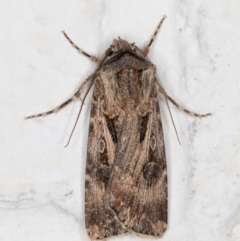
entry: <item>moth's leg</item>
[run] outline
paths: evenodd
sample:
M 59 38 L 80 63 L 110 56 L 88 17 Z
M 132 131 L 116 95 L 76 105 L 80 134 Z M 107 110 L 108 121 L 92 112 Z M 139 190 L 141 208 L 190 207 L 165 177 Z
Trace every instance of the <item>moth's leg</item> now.
M 66 101 L 60 105 L 51 110 L 46 112 L 33 115 L 25 117 L 25 120 L 33 118 L 44 117 L 53 113 L 55 113 L 59 111 L 61 109 L 66 106 L 70 103 L 75 100 L 79 97 L 80 97 L 81 94 L 86 86 L 87 83 L 89 83 L 89 77 L 87 80 L 83 82 L 79 88 L 71 98 L 70 98 Z
M 169 96 L 168 95 L 159 83 L 160 82 L 157 82 L 160 89 L 160 91 L 165 97 L 166 98 L 179 109 L 179 110 L 184 112 L 190 115 L 191 116 L 198 117 L 202 118 L 200 117 L 206 117 L 212 115 L 211 113 L 203 114 L 198 114 L 188 110 L 184 108 L 175 101 Z
M 150 48 L 150 47 L 155 39 L 159 31 L 162 24 L 166 17 L 165 14 L 164 16 L 161 20 L 158 26 L 157 27 L 157 28 L 154 33 L 148 45 L 144 48 L 144 52 L 146 56 L 148 55 Z
M 77 49 L 78 52 L 84 55 L 90 59 L 94 62 L 97 63 L 99 62 L 99 58 L 96 57 L 92 55 L 90 55 L 78 47 L 68 36 L 65 32 L 66 31 L 62 31 L 62 32 L 67 39 L 74 48 Z

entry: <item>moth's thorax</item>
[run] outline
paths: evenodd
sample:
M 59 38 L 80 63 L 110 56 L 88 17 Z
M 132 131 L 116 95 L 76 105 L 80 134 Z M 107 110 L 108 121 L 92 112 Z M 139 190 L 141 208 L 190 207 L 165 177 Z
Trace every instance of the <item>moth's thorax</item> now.
M 107 70 L 102 69 L 99 73 L 99 78 L 96 84 L 98 85 L 97 89 L 102 89 L 102 93 L 107 93 L 107 95 L 102 97 L 106 100 L 104 100 L 104 108 L 107 114 L 112 118 L 119 115 L 119 111 L 123 111 L 127 113 L 134 113 L 142 116 L 151 111 L 151 100 L 150 96 L 155 98 L 157 96 L 156 91 L 156 87 L 155 83 L 156 79 L 155 74 L 155 66 L 153 65 L 146 69 L 137 69 L 130 67 L 123 67 L 116 70 Z
M 154 88 L 156 79 L 156 69 L 155 67 L 144 54 L 144 52 L 133 43 L 131 44 L 120 38 L 114 40 L 112 44 L 106 53 L 106 56 L 103 60 L 97 72 L 98 78 L 97 88 L 102 89 L 102 93 L 107 93 L 104 97 L 104 106 L 105 114 L 112 118 L 119 115 L 120 111 L 133 114 L 144 116 L 147 112 L 151 111 L 150 97 Z
M 116 75 L 116 79 L 118 87 L 118 89 L 121 89 L 121 98 L 124 99 L 134 99 L 139 97 L 140 88 L 141 84 L 141 80 L 140 82 L 139 77 L 141 74 L 141 72 L 142 71 L 129 68 L 130 69 L 123 69 L 117 72 Z

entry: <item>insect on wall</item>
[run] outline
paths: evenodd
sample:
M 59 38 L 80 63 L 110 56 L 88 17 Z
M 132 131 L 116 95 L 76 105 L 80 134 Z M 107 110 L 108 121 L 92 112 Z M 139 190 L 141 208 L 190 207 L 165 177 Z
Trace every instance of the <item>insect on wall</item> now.
M 210 113 L 202 115 L 191 112 L 178 105 L 165 91 L 160 84 L 156 76 L 156 67 L 147 57 L 151 46 L 162 24 L 166 17 L 164 15 L 148 45 L 143 49 L 120 38 L 114 40 L 102 57 L 98 58 L 87 53 L 74 44 L 63 30 L 64 35 L 74 48 L 97 64 L 96 70 L 83 82 L 72 97 L 54 109 L 47 112 L 26 117 L 25 119 L 36 118 L 55 113 L 76 99 L 80 98 L 82 102 L 77 119 L 79 118 L 85 100 L 91 88 L 93 88 L 87 155 L 85 190 L 85 217 L 87 233 L 92 240 L 100 240 L 124 233 L 132 233 L 149 236 L 161 237 L 167 228 L 168 216 L 167 181 L 167 168 L 161 116 L 159 105 L 159 93 L 179 109 L 194 117 L 207 117 Z

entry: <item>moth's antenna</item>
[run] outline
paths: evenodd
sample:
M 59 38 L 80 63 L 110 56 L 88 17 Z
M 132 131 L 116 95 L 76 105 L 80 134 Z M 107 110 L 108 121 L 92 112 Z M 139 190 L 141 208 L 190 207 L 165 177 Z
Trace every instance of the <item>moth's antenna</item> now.
M 72 46 L 73 47 L 80 53 L 84 55 L 90 59 L 94 62 L 97 63 L 99 62 L 99 58 L 96 57 L 87 53 L 77 46 L 70 38 L 66 33 L 64 30 L 62 32 L 66 38 L 70 43 Z
M 78 121 L 83 107 L 84 102 L 93 84 L 94 80 L 93 80 L 88 89 L 82 101 L 80 109 L 78 113 L 78 115 L 73 128 L 67 143 L 64 147 L 64 148 L 68 146 L 70 142 L 72 136 Z
M 168 110 L 170 114 L 171 119 L 174 127 L 177 138 L 180 145 L 181 145 L 181 144 L 177 131 L 173 118 L 170 110 L 168 102 L 166 97 L 165 95 L 165 99 L 168 109 Z
M 164 21 L 166 17 L 165 15 L 164 15 L 157 27 L 157 28 L 154 33 L 148 45 L 144 48 L 144 52 L 146 56 L 148 55 L 150 48 L 158 33 L 160 29 L 162 24 Z

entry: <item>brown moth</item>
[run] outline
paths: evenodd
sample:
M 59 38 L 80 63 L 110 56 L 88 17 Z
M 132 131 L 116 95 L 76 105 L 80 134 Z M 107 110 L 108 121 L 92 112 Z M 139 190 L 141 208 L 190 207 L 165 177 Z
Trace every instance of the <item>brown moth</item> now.
M 166 93 L 159 83 L 156 74 L 156 67 L 147 57 L 150 48 L 166 16 L 164 16 L 147 46 L 142 50 L 133 43 L 131 44 L 120 38 L 114 40 L 101 59 L 95 57 L 88 54 L 75 45 L 65 32 L 63 33 L 73 47 L 96 63 L 97 67 L 95 71 L 77 90 L 73 97 L 51 111 L 27 117 L 26 119 L 39 117 L 54 113 L 85 93 L 78 116 L 79 117 L 84 101 L 90 89 L 94 85 L 92 101 L 87 154 L 85 193 L 85 217 L 87 233 L 92 240 L 100 240 L 124 233 L 132 233 L 157 237 L 161 237 L 167 228 L 168 212 L 166 159 L 162 124 L 158 97 L 159 93 L 181 110 L 193 116 L 200 117 L 205 117 L 211 114 L 200 115 L 189 111 L 181 107 L 170 97 Z

